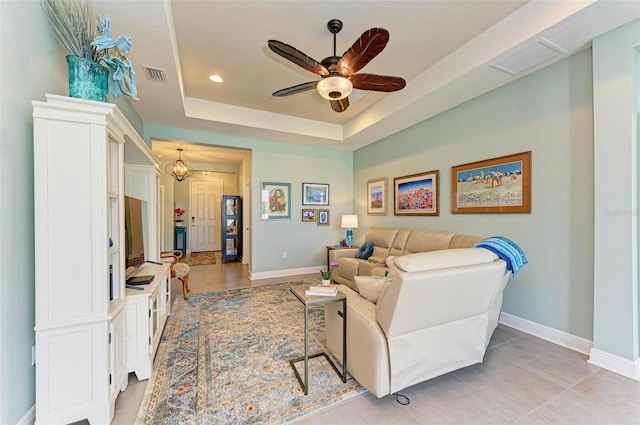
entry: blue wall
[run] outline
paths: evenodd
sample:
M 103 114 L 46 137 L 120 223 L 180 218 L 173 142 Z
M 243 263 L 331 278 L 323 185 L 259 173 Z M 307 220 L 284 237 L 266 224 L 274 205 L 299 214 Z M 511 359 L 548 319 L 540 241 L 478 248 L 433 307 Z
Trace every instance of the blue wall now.
M 591 52 L 587 50 L 486 94 L 356 152 L 354 163 L 354 195 L 358 213 L 365 228 L 369 225 L 432 229 L 485 236 L 503 235 L 513 239 L 523 248 L 530 262 L 510 283 L 505 291 L 504 312 L 588 339 L 592 339 L 593 317 L 593 163 Z M 532 197 L 530 214 L 451 214 L 451 166 L 517 153 L 532 151 Z M 393 216 L 393 178 L 432 170 L 440 170 L 439 199 L 441 212 L 438 217 Z M 381 177 L 389 178 L 389 204 L 391 208 L 388 216 L 365 216 L 366 181 Z

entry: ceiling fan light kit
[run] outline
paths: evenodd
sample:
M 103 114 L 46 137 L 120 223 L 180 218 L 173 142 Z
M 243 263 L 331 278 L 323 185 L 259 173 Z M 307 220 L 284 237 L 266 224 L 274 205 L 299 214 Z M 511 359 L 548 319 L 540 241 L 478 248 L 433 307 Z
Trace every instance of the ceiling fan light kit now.
M 280 97 L 291 95 L 314 89 L 325 99 L 329 100 L 331 108 L 337 112 L 344 112 L 349 106 L 349 96 L 354 88 L 365 90 L 384 92 L 390 92 L 400 90 L 406 86 L 404 78 L 371 74 L 355 74 L 380 53 L 385 47 L 389 39 L 389 32 L 382 28 L 372 28 L 364 32 L 356 42 L 341 57 L 336 55 L 336 34 L 342 29 L 343 25 L 339 19 L 331 19 L 326 26 L 333 35 L 333 55 L 326 58 L 319 62 L 293 47 L 285 43 L 275 40 L 268 40 L 268 46 L 272 51 L 308 71 L 320 76 L 323 80 L 304 83 L 273 92 L 273 96 Z
M 318 93 L 324 98 L 328 100 L 338 100 L 346 98 L 353 91 L 353 84 L 346 78 L 339 76 L 331 76 L 325 78 L 318 82 L 317 87 Z

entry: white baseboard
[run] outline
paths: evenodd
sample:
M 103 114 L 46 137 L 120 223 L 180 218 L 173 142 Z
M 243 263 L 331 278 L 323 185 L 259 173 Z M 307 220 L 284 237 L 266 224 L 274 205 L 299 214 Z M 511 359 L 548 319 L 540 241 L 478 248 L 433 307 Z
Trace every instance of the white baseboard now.
M 583 354 L 589 355 L 593 345 L 592 341 L 552 328 L 512 315 L 502 312 L 500 316 L 500 323 L 564 347 Z
M 263 272 L 252 273 L 250 272 L 249 280 L 253 280 L 269 278 L 285 277 L 295 275 L 317 273 L 318 278 L 320 278 L 319 270 L 321 270 L 323 266 L 315 266 L 311 267 L 308 267 L 292 269 L 279 270 Z
M 589 363 L 590 363 L 631 379 L 636 381 L 640 381 L 640 358 L 634 361 L 622 358 L 618 356 L 593 348 L 592 347 L 590 354 Z
M 593 342 L 540 324 L 505 313 L 501 313 L 500 319 L 500 323 L 556 344 L 589 356 L 588 362 L 592 364 L 636 381 L 640 381 L 640 358 L 633 361 L 593 348 Z
M 16 424 L 17 425 L 34 425 L 35 423 L 36 408 L 35 403 Z

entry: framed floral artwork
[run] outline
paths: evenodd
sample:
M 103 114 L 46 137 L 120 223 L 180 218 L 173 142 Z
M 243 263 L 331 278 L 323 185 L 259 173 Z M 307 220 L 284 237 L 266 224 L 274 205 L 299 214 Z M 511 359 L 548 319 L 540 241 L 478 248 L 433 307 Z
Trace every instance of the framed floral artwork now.
M 394 214 L 399 216 L 406 215 L 410 216 L 414 215 L 439 216 L 439 183 L 438 178 L 439 174 L 439 170 L 432 171 L 394 178 Z
M 261 187 L 261 220 L 283 220 L 291 218 L 291 198 L 290 200 L 291 187 L 291 183 L 266 182 L 262 182 Z
M 387 215 L 387 177 L 383 178 L 370 180 L 367 183 L 367 215 Z
M 452 213 L 531 213 L 531 152 L 529 151 L 456 166 L 452 167 Z

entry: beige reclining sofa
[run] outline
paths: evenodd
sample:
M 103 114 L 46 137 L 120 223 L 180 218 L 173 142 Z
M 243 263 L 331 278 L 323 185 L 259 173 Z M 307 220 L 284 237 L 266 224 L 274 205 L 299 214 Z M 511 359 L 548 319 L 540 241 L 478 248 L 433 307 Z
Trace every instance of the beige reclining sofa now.
M 503 291 L 511 275 L 506 269 L 506 263 L 495 254 L 483 248 L 468 248 L 483 238 L 473 236 L 421 230 L 406 230 L 379 228 L 370 228 L 365 239 L 374 242 L 373 258 L 362 260 L 344 256 L 348 250 L 335 250 L 331 253 L 342 254 L 331 259 L 341 262 L 333 277 L 347 297 L 347 367 L 353 377 L 373 394 L 379 397 L 395 393 L 412 385 L 469 365 L 482 362 L 490 338 L 498 323 L 503 297 Z M 326 348 L 342 363 L 342 319 L 338 314 L 339 302 L 325 306 L 326 328 Z M 376 300 L 359 295 L 355 277 L 366 274 L 383 276 L 385 271 L 389 273 Z

